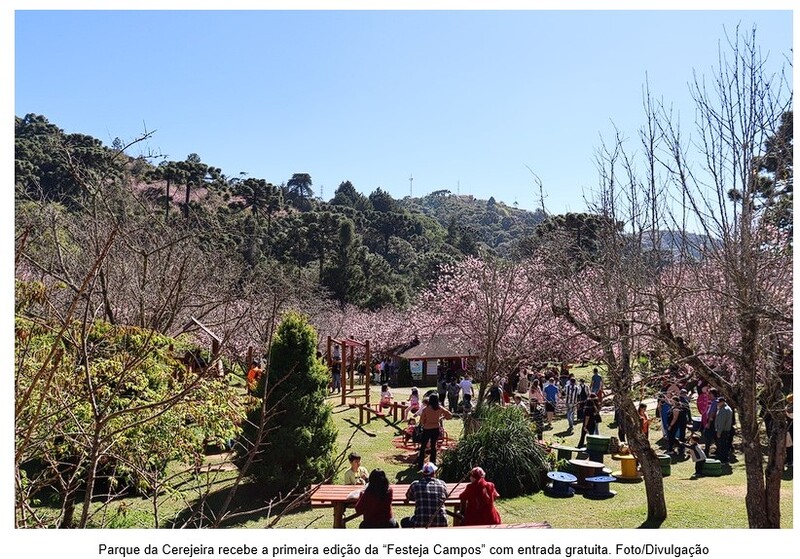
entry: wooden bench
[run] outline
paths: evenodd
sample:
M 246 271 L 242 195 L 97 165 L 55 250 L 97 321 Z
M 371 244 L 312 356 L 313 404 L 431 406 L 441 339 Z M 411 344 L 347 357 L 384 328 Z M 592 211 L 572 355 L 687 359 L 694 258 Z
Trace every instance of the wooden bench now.
M 358 400 L 366 398 L 366 394 L 355 394 L 357 395 L 348 396 L 348 402 L 347 404 L 349 408 L 354 408 L 364 404 Z
M 481 529 L 485 528 L 494 529 L 517 528 L 540 529 L 551 529 L 552 527 L 549 522 L 543 521 L 541 522 L 511 523 L 492 525 L 457 526 L 453 526 L 453 528 L 470 528 Z
M 347 506 L 353 506 L 357 500 L 357 494 L 364 487 L 353 485 L 320 485 L 311 492 L 310 499 L 311 508 L 333 508 L 333 528 L 346 528 L 346 523 L 344 513 Z M 461 504 L 460 497 L 467 484 L 457 483 L 447 483 L 447 499 L 443 503 L 445 507 L 451 507 L 454 511 L 447 510 L 448 514 L 458 516 Z M 393 497 L 392 506 L 413 506 L 414 502 L 408 499 L 406 495 L 409 485 L 403 484 L 391 484 Z M 351 515 L 346 518 L 350 520 L 358 515 Z
M 386 413 L 380 406 L 380 404 L 358 404 L 359 414 L 359 424 L 368 423 L 371 421 L 373 415 L 377 417 L 385 417 Z M 366 415 L 366 421 L 364 420 Z

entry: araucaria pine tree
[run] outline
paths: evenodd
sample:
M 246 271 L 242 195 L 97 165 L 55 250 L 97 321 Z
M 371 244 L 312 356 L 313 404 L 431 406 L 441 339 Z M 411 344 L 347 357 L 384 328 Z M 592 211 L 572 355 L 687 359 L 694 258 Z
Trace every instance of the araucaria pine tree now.
M 271 346 L 268 374 L 264 376 L 258 389 L 263 395 L 266 381 L 266 405 L 251 412 L 244 430 L 245 448 L 260 440 L 251 472 L 272 492 L 286 492 L 322 480 L 332 473 L 333 453 L 337 433 L 331 415 L 331 409 L 325 400 L 328 377 L 325 365 L 316 356 L 316 332 L 303 315 L 290 312 L 279 325 Z

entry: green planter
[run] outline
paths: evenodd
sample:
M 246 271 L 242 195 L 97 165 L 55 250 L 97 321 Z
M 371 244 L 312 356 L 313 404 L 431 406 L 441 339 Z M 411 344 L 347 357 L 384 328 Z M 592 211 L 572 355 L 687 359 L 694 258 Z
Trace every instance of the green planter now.
M 665 477 L 671 475 L 671 457 L 668 455 L 658 455 L 659 460 L 662 474 Z
M 610 442 L 610 436 L 592 435 L 587 435 L 586 444 L 587 450 L 592 450 L 599 451 L 603 453 L 608 453 L 608 450 Z
M 713 477 L 717 477 L 722 475 L 722 465 L 719 460 L 711 459 L 707 459 L 704 464 L 703 469 L 703 475 Z

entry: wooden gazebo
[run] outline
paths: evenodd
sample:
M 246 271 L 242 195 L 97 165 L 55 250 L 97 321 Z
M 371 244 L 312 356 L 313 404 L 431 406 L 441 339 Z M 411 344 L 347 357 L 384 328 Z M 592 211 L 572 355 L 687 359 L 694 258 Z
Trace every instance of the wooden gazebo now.
M 422 340 L 416 339 L 410 343 L 395 349 L 394 355 L 399 358 L 408 360 L 412 362 L 421 362 L 422 366 L 421 378 L 418 386 L 430 386 L 436 384 L 438 370 L 430 370 L 431 364 L 435 361 L 447 361 L 477 359 L 478 355 L 468 342 L 454 336 L 442 334 L 438 334 Z M 412 369 L 412 377 L 414 373 Z

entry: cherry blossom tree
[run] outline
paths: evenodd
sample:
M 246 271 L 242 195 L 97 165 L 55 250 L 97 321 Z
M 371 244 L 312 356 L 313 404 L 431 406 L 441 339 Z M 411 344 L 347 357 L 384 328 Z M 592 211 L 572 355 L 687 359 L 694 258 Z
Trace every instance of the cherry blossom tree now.
M 747 34 L 738 29 L 729 37 L 709 83 L 698 76 L 690 88 L 697 107 L 695 136 L 687 140 L 682 136 L 679 124 L 664 110 L 658 116 L 658 124 L 664 132 L 665 149 L 660 158 L 673 186 L 675 195 L 684 201 L 685 212 L 680 217 L 681 223 L 691 223 L 711 241 L 699 248 L 703 261 L 691 266 L 687 257 L 678 279 L 684 283 L 681 300 L 670 303 L 659 299 L 658 337 L 702 377 L 720 388 L 738 412 L 748 489 L 746 500 L 750 528 L 780 527 L 780 492 L 785 424 L 782 378 L 792 343 L 791 247 L 777 231 L 768 211 L 770 204 L 760 187 L 762 153 L 781 125 L 784 114 L 791 109 L 792 92 L 779 68 L 774 72 L 757 44 L 755 28 Z M 763 466 L 760 410 L 762 406 L 770 421 L 768 462 Z
M 477 372 L 476 379 L 480 384 L 479 402 L 483 397 L 487 384 L 495 375 L 508 373 L 522 361 L 546 361 L 572 353 L 569 339 L 576 339 L 570 326 L 552 315 L 544 287 L 547 266 L 543 260 L 505 261 L 489 257 L 483 259 L 469 258 L 459 263 L 443 267 L 437 284 L 421 295 L 419 302 L 412 311 L 417 316 L 427 316 L 427 320 L 420 321 L 420 334 L 448 333 L 454 334 L 467 341 L 480 354 L 484 369 Z

